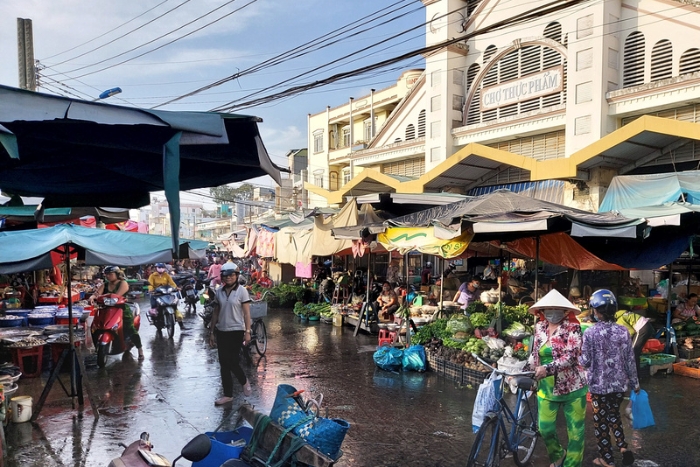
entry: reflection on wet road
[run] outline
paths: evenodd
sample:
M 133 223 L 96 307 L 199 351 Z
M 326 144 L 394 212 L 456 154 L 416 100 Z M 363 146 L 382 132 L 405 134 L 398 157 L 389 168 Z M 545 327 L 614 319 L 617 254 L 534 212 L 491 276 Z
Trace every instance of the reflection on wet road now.
M 321 323 L 302 323 L 294 319 L 289 310 L 271 310 L 266 322 L 269 338 L 267 354 L 263 359 L 254 354 L 252 363 L 244 368 L 253 386 L 253 394 L 248 400 L 263 412 L 269 413 L 279 383 L 287 383 L 312 394 L 324 393 L 324 404 L 330 415 L 348 420 L 352 424 L 343 446 L 344 455 L 336 465 L 368 467 L 384 466 L 453 467 L 464 466 L 473 438 L 471 431 L 471 412 L 476 390 L 460 387 L 431 373 L 391 373 L 375 369 L 372 359 L 377 337 L 360 334 L 355 338 L 350 327 L 340 328 Z M 9 449 L 6 465 L 11 467 L 46 466 L 105 466 L 122 452 L 118 442 L 131 443 L 144 431 L 150 432 L 155 451 L 173 459 L 188 440 L 202 432 L 214 430 L 244 398 L 240 386 L 234 384 L 234 402 L 231 407 L 215 407 L 213 401 L 222 395 L 216 351 L 208 347 L 201 319 L 193 315 L 186 317 L 187 329 L 182 333 L 178 328 L 172 341 L 157 335 L 145 319 L 141 331 L 146 359 L 140 363 L 134 358 L 110 357 L 105 370 L 89 364 L 87 371 L 101 415 L 96 424 L 87 400 L 84 411 L 74 410 L 59 385 L 55 385 L 37 423 L 13 424 L 7 430 Z M 695 396 L 700 390 L 700 381 L 677 376 L 655 377 L 642 382 L 642 387 L 649 392 L 657 423 L 657 427 L 635 432 L 626 424 L 627 439 L 640 460 L 638 466 L 700 466 L 700 450 L 696 446 L 699 433 L 700 409 Z M 45 371 L 42 380 L 22 380 L 17 395 L 31 395 L 37 401 L 48 375 Z M 596 453 L 589 408 L 584 465 L 591 465 Z M 544 445 L 539 442 L 533 466 L 548 466 Z M 502 465 L 513 465 L 507 458 Z

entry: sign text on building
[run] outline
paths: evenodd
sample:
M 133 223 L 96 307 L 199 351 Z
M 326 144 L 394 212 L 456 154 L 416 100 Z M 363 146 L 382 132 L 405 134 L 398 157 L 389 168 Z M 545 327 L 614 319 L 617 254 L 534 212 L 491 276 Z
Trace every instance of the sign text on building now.
M 559 66 L 516 80 L 509 81 L 498 85 L 483 88 L 481 92 L 481 110 L 489 110 L 516 103 L 555 93 L 561 92 L 563 88 L 563 67 Z

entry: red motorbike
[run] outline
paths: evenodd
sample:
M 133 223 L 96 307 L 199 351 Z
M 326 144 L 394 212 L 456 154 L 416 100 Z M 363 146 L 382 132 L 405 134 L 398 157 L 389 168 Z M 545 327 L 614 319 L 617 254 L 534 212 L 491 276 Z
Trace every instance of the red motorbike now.
M 130 350 L 133 345 L 130 340 L 124 336 L 124 331 L 123 312 L 127 303 L 124 297 L 114 294 L 106 294 L 96 298 L 96 313 L 91 327 L 92 339 L 97 351 L 97 362 L 99 367 L 102 368 L 106 365 L 107 356 L 119 354 Z M 140 316 L 139 309 L 137 304 L 130 304 L 134 315 L 134 327 L 138 331 L 140 324 Z

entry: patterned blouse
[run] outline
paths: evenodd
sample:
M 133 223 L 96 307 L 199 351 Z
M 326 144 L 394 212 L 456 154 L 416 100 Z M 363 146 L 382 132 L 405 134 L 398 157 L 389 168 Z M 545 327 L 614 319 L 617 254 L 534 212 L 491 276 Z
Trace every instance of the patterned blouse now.
M 608 394 L 622 392 L 635 388 L 638 384 L 638 379 L 633 348 L 629 332 L 625 327 L 614 322 L 599 322 L 587 329 L 583 338 L 583 346 L 580 361 L 583 366 L 587 368 L 587 374 L 590 392 L 594 394 Z
M 549 339 L 552 350 L 552 362 L 544 365 L 547 376 L 554 376 L 554 385 L 553 394 L 558 396 L 568 394 L 586 386 L 585 369 L 578 363 L 581 352 L 582 334 L 580 324 L 576 322 L 572 322 L 565 319 L 554 332 Z M 548 341 L 548 322 L 540 320 L 536 325 L 531 355 L 526 366 L 526 370 L 532 371 L 540 365 L 539 349 Z

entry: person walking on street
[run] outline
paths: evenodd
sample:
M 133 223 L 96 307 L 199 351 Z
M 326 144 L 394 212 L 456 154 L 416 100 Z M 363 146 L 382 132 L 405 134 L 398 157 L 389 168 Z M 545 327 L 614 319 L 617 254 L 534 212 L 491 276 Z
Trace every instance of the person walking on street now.
M 114 294 L 125 297 L 129 290 L 129 285 L 124 279 L 123 273 L 119 267 L 115 266 L 106 266 L 103 271 L 104 277 L 106 282 L 100 285 L 94 295 L 89 299 L 92 304 L 95 298 L 104 294 Z M 136 347 L 138 352 L 138 360 L 144 360 L 144 356 L 141 339 L 134 325 L 134 317 L 133 312 L 128 304 L 125 303 L 122 316 L 124 333 L 125 339 L 129 339 L 132 345 Z M 131 346 L 128 346 L 125 355 L 130 354 Z
M 148 278 L 149 286 L 149 292 L 151 292 L 150 302 L 151 308 L 157 308 L 156 299 L 152 294 L 154 290 L 161 286 L 169 285 L 177 289 L 177 286 L 168 272 L 166 272 L 166 267 L 164 263 L 156 263 L 156 272 L 152 273 Z M 183 318 L 182 314 L 177 307 L 175 310 L 175 317 L 180 329 L 184 329 Z
M 246 288 L 239 285 L 239 268 L 233 263 L 227 263 L 222 266 L 221 273 L 223 284 L 215 293 L 214 308 L 210 329 L 210 345 L 217 347 L 224 395 L 215 401 L 215 405 L 221 405 L 229 403 L 233 400 L 233 375 L 243 387 L 243 392 L 246 397 L 252 395 L 252 389 L 246 376 L 240 365 L 240 354 L 241 346 L 247 344 L 251 337 L 250 297 Z
M 524 371 L 535 371 L 534 378 L 539 381 L 537 394 L 539 418 L 539 430 L 545 443 L 552 467 L 581 467 L 584 450 L 587 384 L 584 370 L 579 361 L 582 343 L 582 334 L 580 324 L 566 317 L 579 309 L 554 289 L 529 308 L 534 312 L 541 311 L 545 319 L 536 323 L 532 351 Z M 567 449 L 563 448 L 557 435 L 556 422 L 559 410 L 564 412 L 567 427 L 568 443 Z
M 625 327 L 614 322 L 618 309 L 616 297 L 610 290 L 602 289 L 592 293 L 589 303 L 597 323 L 587 330 L 583 337 L 583 343 L 580 361 L 586 369 L 593 410 L 594 433 L 597 440 L 599 456 L 593 463 L 603 467 L 614 467 L 615 463 L 610 438 L 610 430 L 613 434 L 617 445 L 622 455 L 623 466 L 633 465 L 634 456 L 626 444 L 620 410 L 620 406 L 626 391 L 632 389 L 638 393 L 639 386 L 634 353 L 629 333 Z
M 213 287 L 221 284 L 220 273 L 221 275 L 221 270 L 222 264 L 221 266 L 220 262 L 218 258 L 210 265 L 208 272 L 207 279 L 212 279 L 210 285 Z
M 626 328 L 630 334 L 634 353 L 637 373 L 639 376 L 640 364 L 640 359 L 643 348 L 648 340 L 655 335 L 655 331 L 649 319 L 632 311 L 620 310 L 615 315 L 616 322 Z

